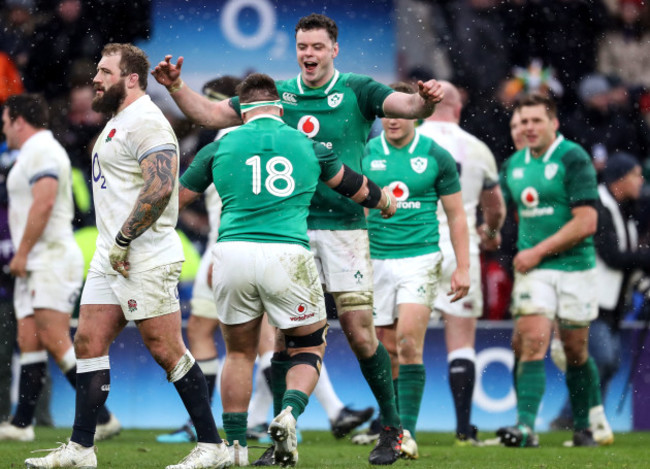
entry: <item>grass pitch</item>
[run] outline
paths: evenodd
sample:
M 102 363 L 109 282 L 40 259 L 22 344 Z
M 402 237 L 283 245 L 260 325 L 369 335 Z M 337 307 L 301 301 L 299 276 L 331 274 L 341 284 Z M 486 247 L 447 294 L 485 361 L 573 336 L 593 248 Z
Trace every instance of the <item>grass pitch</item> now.
M 462 448 L 453 446 L 454 436 L 450 433 L 434 433 L 418 432 L 420 459 L 416 461 L 400 460 L 391 467 L 432 468 L 488 468 L 492 469 L 523 468 L 552 469 L 583 468 L 650 468 L 650 432 L 617 434 L 614 446 L 591 448 L 564 448 L 561 443 L 572 436 L 569 432 L 544 433 L 540 435 L 540 449 L 517 449 L 500 447 Z M 161 444 L 154 441 L 160 430 L 125 430 L 116 438 L 98 443 L 98 468 L 113 468 L 120 469 L 163 468 L 167 465 L 176 463 L 192 450 L 193 444 Z M 367 458 L 371 447 L 353 445 L 349 439 L 335 440 L 328 431 L 303 431 L 303 442 L 299 446 L 299 468 L 369 468 Z M 36 428 L 36 442 L 24 443 L 0 441 L 0 468 L 24 468 L 24 458 L 38 457 L 47 453 L 31 453 L 32 449 L 57 448 L 57 442 L 67 441 L 70 435 L 70 428 Z M 265 449 L 252 440 L 249 444 L 249 456 L 252 463 Z M 493 438 L 492 433 L 482 431 L 479 438 Z

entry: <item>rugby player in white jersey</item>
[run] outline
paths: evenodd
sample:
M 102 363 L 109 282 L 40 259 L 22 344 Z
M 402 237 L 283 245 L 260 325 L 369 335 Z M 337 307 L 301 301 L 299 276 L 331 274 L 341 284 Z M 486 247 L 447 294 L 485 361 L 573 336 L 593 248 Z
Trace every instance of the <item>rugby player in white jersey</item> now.
M 158 364 L 166 371 L 168 380 L 173 383 L 194 423 L 197 433 L 197 446 L 179 464 L 167 466 L 168 469 L 221 468 L 232 465 L 227 448 L 219 436 L 210 408 L 206 382 L 202 371 L 183 343 L 177 285 L 184 258 L 179 237 L 174 230 L 178 215 L 178 141 L 168 121 L 146 93 L 149 63 L 143 51 L 130 44 L 109 44 L 104 47 L 93 82 L 97 94 L 92 105 L 95 110 L 112 116 L 96 141 L 92 159 L 93 192 L 98 231 L 97 247 L 82 295 L 79 325 L 75 338 L 75 351 L 78 358 L 77 393 L 75 419 L 70 441 L 42 458 L 26 459 L 27 467 L 40 468 L 77 467 L 94 468 L 98 465 L 93 444 L 97 410 L 106 400 L 110 387 L 109 346 L 129 321 L 133 320 L 138 328 L 145 344 Z

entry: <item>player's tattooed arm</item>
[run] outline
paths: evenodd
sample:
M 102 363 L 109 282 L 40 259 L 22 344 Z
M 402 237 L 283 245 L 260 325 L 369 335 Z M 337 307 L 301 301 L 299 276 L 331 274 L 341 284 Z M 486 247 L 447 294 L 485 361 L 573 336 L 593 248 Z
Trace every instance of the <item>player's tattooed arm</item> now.
M 161 150 L 147 156 L 140 162 L 144 183 L 132 211 L 122 226 L 122 232 L 128 239 L 135 239 L 148 229 L 162 214 L 170 200 L 173 190 L 177 174 L 177 152 L 172 150 Z

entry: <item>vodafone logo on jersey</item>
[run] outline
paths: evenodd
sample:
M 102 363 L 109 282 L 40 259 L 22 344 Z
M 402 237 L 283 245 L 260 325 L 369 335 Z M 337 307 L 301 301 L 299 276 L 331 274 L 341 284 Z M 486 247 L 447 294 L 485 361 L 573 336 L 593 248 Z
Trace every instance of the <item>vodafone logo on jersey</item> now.
M 522 191 L 521 196 L 521 200 L 524 205 L 529 208 L 535 208 L 539 203 L 539 195 L 537 191 L 534 187 L 527 187 Z
M 407 200 L 409 196 L 409 191 L 408 186 L 404 183 L 400 181 L 397 181 L 390 183 L 389 188 L 398 201 L 399 202 Z
M 317 118 L 313 116 L 309 115 L 305 115 L 299 120 L 297 128 L 308 137 L 312 138 L 317 135 L 320 129 L 320 124 Z

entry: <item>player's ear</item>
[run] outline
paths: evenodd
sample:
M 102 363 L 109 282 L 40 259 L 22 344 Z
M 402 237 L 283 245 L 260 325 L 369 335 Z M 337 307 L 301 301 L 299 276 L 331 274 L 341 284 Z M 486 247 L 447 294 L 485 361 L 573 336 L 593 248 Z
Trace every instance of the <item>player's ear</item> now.
M 335 42 L 332 49 L 332 57 L 333 59 L 337 57 L 339 52 L 339 47 L 338 42 Z

